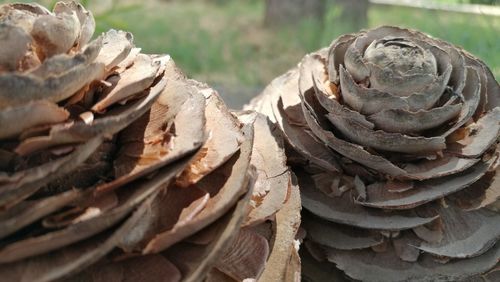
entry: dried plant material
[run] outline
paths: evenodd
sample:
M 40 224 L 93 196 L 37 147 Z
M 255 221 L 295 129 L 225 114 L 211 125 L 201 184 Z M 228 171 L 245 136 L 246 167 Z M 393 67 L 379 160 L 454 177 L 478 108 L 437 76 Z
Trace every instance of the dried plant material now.
M 78 66 L 62 74 L 44 79 L 28 74 L 10 73 L 5 73 L 0 75 L 0 108 L 4 108 L 8 106 L 13 106 L 20 105 L 33 100 L 45 100 L 53 102 L 59 102 L 69 97 L 78 90 L 87 84 L 104 76 L 104 69 L 102 64 L 92 63 L 91 64 Z
M 468 211 L 480 209 L 491 205 L 496 203 L 500 198 L 500 175 L 498 172 L 500 168 L 497 167 L 496 171 L 489 172 L 482 177 L 481 179 L 473 184 L 470 189 L 463 190 L 450 196 L 449 199 L 458 206 L 463 209 Z
M 467 126 L 469 134 L 459 141 L 459 143 L 451 144 L 450 151 L 458 155 L 470 158 L 481 156 L 486 150 L 498 141 L 498 137 L 500 130 L 500 125 L 498 121 L 500 118 L 500 109 L 496 107 L 477 120 L 476 123 Z
M 301 263 L 298 254 L 298 241 L 296 240 L 301 220 L 300 212 L 301 208 L 300 193 L 295 176 L 293 176 L 290 190 L 290 194 L 282 209 L 277 212 L 274 224 L 275 234 L 274 239 L 268 260 L 264 271 L 260 277 L 259 281 L 298 281 L 301 276 Z
M 208 274 L 205 280 L 207 282 L 234 282 L 234 279 L 225 274 L 216 268 L 212 268 Z
M 433 160 L 422 159 L 424 160 L 419 160 L 413 163 L 408 163 L 404 165 L 404 168 L 410 178 L 421 179 L 426 179 L 437 178 L 445 176 L 459 173 L 469 168 L 475 164 L 480 160 L 474 159 L 460 158 L 448 155 L 445 155 L 441 157 Z
M 38 237 L 34 237 L 11 244 L 0 251 L 2 255 L 2 262 L 9 262 L 18 260 L 47 252 L 67 245 L 94 235 L 116 224 L 146 199 L 157 192 L 164 186 L 168 185 L 171 180 L 185 167 L 186 162 L 182 163 L 161 171 L 151 180 L 140 183 L 136 183 L 136 189 L 132 194 L 127 197 L 123 197 L 116 207 L 106 212 L 85 220 L 74 223 L 63 229 L 47 233 Z M 129 233 L 135 231 L 136 225 L 129 230 Z M 125 233 L 123 237 L 128 236 Z
M 149 55 L 139 54 L 135 59 L 133 65 L 122 73 L 120 75 L 116 84 L 110 92 L 106 94 L 105 98 L 92 107 L 92 111 L 100 112 L 111 105 L 115 103 L 128 98 L 132 95 L 136 94 L 149 87 L 153 82 L 156 77 L 158 69 L 160 68 L 160 61 L 154 61 Z
M 80 222 L 94 218 L 103 214 L 118 206 L 120 202 L 116 193 L 109 193 L 100 197 L 94 197 L 90 190 L 86 199 L 85 198 L 72 209 L 70 209 L 53 214 L 42 221 L 42 225 L 47 228 L 61 228 Z
M 344 271 L 347 275 L 353 279 L 375 281 L 402 281 L 412 279 L 418 281 L 434 280 L 434 277 L 439 277 L 445 281 L 458 281 L 486 272 L 495 266 L 498 260 L 499 251 L 499 247 L 495 246 L 488 252 L 481 256 L 468 259 L 450 261 L 446 263 L 435 262 L 431 256 L 423 256 L 418 262 L 414 263 L 401 261 L 395 254 L 394 250 L 390 249 L 388 251 L 374 254 L 369 251 L 364 250 L 356 251 L 347 251 L 327 249 L 328 255 L 328 260 L 336 264 L 338 268 Z M 374 271 L 379 275 L 373 276 Z
M 119 142 L 122 144 L 122 148 L 118 153 L 114 168 L 117 179 L 98 187 L 98 192 L 108 191 L 153 171 L 163 166 L 187 156 L 199 149 L 205 139 L 204 98 L 196 89 L 184 84 L 185 88 L 179 91 L 170 87 L 167 80 L 167 86 L 148 112 L 122 132 Z
M 467 258 L 480 255 L 488 250 L 497 242 L 500 237 L 500 215 L 494 212 L 485 209 L 467 212 L 453 207 L 444 208 L 442 207 L 440 213 L 443 226 L 443 239 L 438 243 L 422 243 L 418 248 L 423 251 L 438 256 L 442 256 L 454 258 Z
M 31 31 L 31 35 L 37 42 L 37 52 L 41 52 L 46 59 L 56 54 L 65 53 L 69 51 L 71 47 L 73 47 L 78 38 L 80 30 L 80 26 L 79 20 L 75 13 L 61 13 L 54 16 L 50 15 L 44 15 L 40 16 L 35 20 Z
M 301 281 L 302 277 L 302 261 L 298 252 L 297 248 L 293 248 L 292 251 L 292 255 L 288 263 L 285 275 L 283 279 L 283 281 Z
M 255 170 L 254 186 L 250 208 L 241 232 L 247 232 L 247 235 L 240 235 L 240 239 L 249 243 L 236 243 L 221 261 L 217 262 L 217 268 L 227 276 L 223 278 L 238 281 L 249 279 L 261 281 L 289 281 L 290 277 L 300 278 L 300 261 L 297 255 L 298 242 L 296 238 L 300 222 L 300 196 L 296 183 L 296 179 L 290 179 L 290 173 L 284 163 L 284 157 L 281 136 L 274 133 L 274 128 L 264 116 L 248 112 L 237 112 L 240 121 L 247 126 L 252 123 L 255 129 L 252 156 L 250 163 Z M 273 182 L 268 176 L 272 175 L 279 170 L 278 178 L 284 175 L 283 181 Z M 284 165 L 274 167 L 269 164 L 273 162 L 281 163 Z M 265 216 L 255 217 L 260 208 Z M 255 207 L 255 199 L 261 199 L 261 204 Z M 265 145 L 270 145 L 267 154 Z M 275 191 L 268 190 L 266 194 L 266 189 L 274 189 Z M 201 237 L 195 240 L 200 242 Z M 273 186 L 267 185 L 274 182 Z M 279 202 L 273 202 L 277 198 Z
M 306 175 L 298 173 L 297 175 L 299 179 L 299 186 L 301 187 L 302 203 L 303 207 L 312 213 L 326 220 L 339 223 L 367 229 L 400 230 L 412 228 L 423 225 L 432 221 L 438 217 L 438 215 L 427 217 L 421 217 L 412 211 L 402 211 L 388 213 L 380 210 L 371 210 L 356 204 L 351 193 L 344 193 L 342 197 L 328 197 L 310 182 L 308 180 Z
M 344 275 L 341 270 L 337 269 L 334 264 L 324 261 L 325 260 L 320 261 L 310 253 L 309 249 L 303 248 L 302 247 L 300 255 L 302 264 L 302 277 L 303 281 L 311 282 L 318 281 L 334 281 L 345 282 L 349 281 Z M 309 245 L 307 243 L 306 247 Z
M 498 264 L 494 269 L 483 275 L 480 275 L 481 279 L 482 279 L 489 282 L 491 281 L 495 281 L 499 280 L 500 276 L 500 270 Z
M 64 281 L 69 281 L 73 280 L 98 282 L 103 281 L 115 281 L 119 282 L 134 281 L 150 281 L 159 282 L 164 281 L 168 276 L 168 281 L 176 282 L 181 281 L 182 275 L 177 267 L 164 256 L 159 254 L 155 255 L 141 256 L 114 262 L 105 262 L 102 267 L 91 267 L 73 277 L 63 280 Z
M 393 244 L 394 250 L 397 255 L 402 261 L 411 262 L 416 262 L 420 255 L 420 250 L 416 247 L 420 240 L 416 236 L 411 233 L 406 233 L 398 238 L 393 239 Z
M 316 218 L 311 218 L 314 216 L 310 215 L 305 218 L 303 226 L 307 231 L 307 235 L 309 239 L 319 244 L 338 249 L 347 250 L 362 249 L 367 248 L 381 244 L 383 241 L 383 237 L 375 232 L 364 229 L 356 228 L 334 223 L 324 220 Z
M 85 255 L 85 253 L 92 253 L 101 244 L 109 234 L 103 234 L 102 236 L 76 244 L 69 248 L 64 249 L 44 255 L 29 259 L 29 261 L 25 261 L 14 263 L 0 265 L 0 271 L 5 279 L 13 281 L 22 281 L 21 279 L 28 281 L 32 280 L 47 281 L 54 280 L 46 276 L 51 270 L 56 271 L 63 271 L 62 269 L 65 263 L 75 263 L 75 265 L 81 264 L 80 262 L 76 262 L 79 257 Z M 61 278 L 61 275 L 56 278 Z M 42 280 L 42 275 L 44 279 Z
M 133 47 L 133 37 L 131 33 L 126 32 L 122 31 L 110 30 L 103 35 L 103 47 L 101 51 L 96 59 L 97 62 L 104 64 L 107 69 L 111 69 L 120 64 L 123 64 L 125 59 L 129 56 Z M 138 54 L 134 52 L 136 55 Z
M 371 185 L 368 189 L 368 200 L 360 203 L 365 206 L 392 209 L 408 209 L 438 199 L 466 188 L 481 178 L 491 166 L 491 162 L 482 162 L 461 173 L 422 181 L 416 184 L 414 188 L 404 192 L 398 193 L 392 193 L 384 191 L 382 186 L 377 183 Z
M 9 176 L 3 177 L 0 174 L 0 179 L 2 183 L 2 192 L 0 192 L 0 206 L 6 208 L 11 207 L 16 204 L 29 197 L 45 185 L 74 170 L 81 164 L 99 147 L 102 142 L 102 138 L 97 137 L 90 140 L 76 150 L 65 156 L 29 169 L 19 171 Z
M 399 132 L 406 133 L 417 132 L 437 127 L 457 116 L 461 108 L 462 104 L 450 104 L 428 110 L 420 110 L 416 112 L 412 112 L 401 109 L 396 109 L 382 110 L 382 111 L 369 116 L 368 119 L 374 123 L 379 128 L 387 132 Z
M 330 151 L 327 146 L 319 142 L 306 132 L 302 131 L 299 127 L 289 122 L 283 108 L 277 106 L 282 103 L 281 96 L 288 93 L 293 94 L 297 87 L 298 71 L 295 69 L 277 78 L 264 90 L 263 94 L 254 100 L 253 103 L 259 103 L 259 98 L 268 99 L 271 105 L 274 118 L 270 117 L 271 121 L 275 119 L 283 133 L 284 137 L 294 150 L 298 151 L 301 155 L 306 156 L 307 160 L 325 169 L 325 170 L 336 171 L 340 170 L 335 160 L 331 155 Z
M 2 227 L 0 234 L 0 238 L 3 238 L 38 220 L 42 217 L 46 216 L 72 202 L 82 195 L 82 192 L 78 190 L 70 190 L 66 192 L 40 200 L 26 201 L 12 208 L 0 213 L 0 223 Z
M 64 53 L 58 54 L 48 59 L 44 60 L 42 64 L 34 69 L 30 69 L 28 73 L 39 78 L 45 79 L 55 76 L 63 74 L 80 65 L 87 65 L 94 62 L 96 58 L 100 52 L 102 48 L 102 38 L 98 37 L 97 39 L 93 41 L 86 45 L 78 52 L 72 55 Z
M 257 278 L 276 269 L 281 281 L 300 278 L 300 265 L 295 238 L 300 222 L 300 199 L 297 186 L 291 186 L 291 175 L 286 164 L 283 137 L 266 118 L 252 113 L 238 116 L 229 110 L 215 91 L 206 85 L 185 77 L 168 55 L 146 55 L 135 47 L 130 32 L 111 30 L 91 41 L 96 23 L 91 14 L 81 4 L 69 1 L 56 3 L 52 12 L 37 4 L 8 4 L 0 6 L 0 24 L 4 51 L 0 57 L 0 233 L 0 275 L 8 281 L 144 281 L 191 281 Z
M 247 138 L 240 148 L 240 152 L 231 159 L 222 167 L 198 183 L 197 186 L 211 195 L 204 209 L 194 218 L 177 226 L 173 226 L 172 229 L 160 232 L 153 238 L 148 243 L 144 250 L 144 253 L 154 253 L 159 252 L 171 246 L 176 243 L 181 239 L 193 234 L 213 222 L 227 211 L 242 195 L 245 191 L 248 178 L 247 172 L 251 155 L 253 133 L 251 127 L 248 127 L 243 131 Z
M 53 253 L 45 254 L 31 258 L 27 261 L 19 261 L 8 264 L 1 264 L 0 271 L 4 277 L 8 277 L 12 275 L 13 280 L 27 279 L 28 280 L 51 281 L 65 277 L 78 272 L 87 266 L 96 262 L 112 250 L 116 245 L 117 241 L 133 227 L 137 223 L 139 218 L 147 211 L 147 202 L 136 211 L 122 224 L 113 233 L 102 236 L 96 240 L 84 241 L 74 246 L 67 248 L 60 249 Z
M 29 45 L 32 40 L 28 33 L 22 28 L 8 23 L 2 22 L 0 25 L 0 38 L 2 38 L 2 43 L 0 59 L 1 70 L 14 71 L 20 63 L 20 62 L 28 51 Z
M 76 42 L 78 47 L 83 46 L 89 42 L 94 32 L 95 26 L 95 22 L 92 13 L 84 8 L 83 6 L 75 2 L 68 2 L 57 2 L 54 6 L 54 13 L 57 15 L 64 13 L 70 14 L 75 13 L 78 18 L 80 26 L 78 38 Z
M 228 247 L 227 244 L 232 242 L 235 238 L 244 217 L 245 211 L 247 207 L 252 184 L 247 182 L 249 186 L 247 192 L 242 199 L 237 202 L 236 206 L 223 217 L 219 221 L 225 228 L 219 228 L 216 238 L 208 244 L 203 246 L 186 243 L 181 243 L 176 245 L 167 251 L 167 256 L 172 261 L 177 264 L 183 275 L 183 281 L 198 281 L 205 277 L 207 272 L 213 267 L 223 254 L 224 249 Z
M 366 281 L 391 281 L 466 280 L 481 276 L 498 263 L 498 235 L 496 219 L 498 215 L 499 126 L 500 100 L 498 96 L 500 86 L 485 63 L 462 49 L 414 30 L 388 26 L 377 28 L 339 37 L 328 47 L 306 55 L 296 67 L 276 79 L 245 108 L 262 112 L 275 122 L 288 143 L 287 155 L 293 171 L 297 173 L 304 208 L 310 213 L 302 223 L 307 234 L 304 241 L 313 260 L 331 262 L 309 267 L 322 274 L 304 271 L 305 280 L 326 279 L 335 267 L 352 279 Z
M 192 162 L 190 165 L 177 180 L 177 184 L 183 187 L 186 187 L 197 182 L 211 172 L 216 169 L 228 160 L 238 149 L 243 139 L 239 123 L 235 117 L 227 110 L 218 94 L 210 90 L 206 98 L 207 103 L 205 111 L 206 126 L 209 136 L 207 141 L 196 156 L 197 160 Z
M 42 125 L 60 123 L 68 119 L 69 115 L 68 111 L 58 107 L 56 104 L 46 101 L 35 101 L 19 107 L 7 108 L 0 113 L 0 124 L 2 124 L 2 128 L 0 130 L 0 138 L 5 138 L 14 137 L 27 129 Z
M 242 281 L 246 279 L 257 279 L 264 270 L 269 253 L 269 246 L 267 240 L 263 237 L 252 231 L 243 229 L 230 247 L 226 251 L 224 255 L 220 258 L 216 266 L 219 270 L 233 278 L 237 281 Z
M 444 234 L 443 222 L 442 222 L 441 218 L 439 218 L 434 221 L 428 224 L 414 228 L 412 229 L 416 236 L 417 236 L 425 242 L 432 243 L 439 243 L 443 240 Z
M 90 124 L 78 120 L 70 123 L 62 124 L 56 124 L 50 128 L 49 136 L 39 136 L 27 138 L 21 142 L 15 150 L 19 155 L 28 155 L 39 150 L 55 146 L 83 142 L 89 139 L 116 133 L 134 121 L 147 111 L 151 105 L 162 92 L 166 84 L 166 80 L 161 80 L 157 84 L 150 88 L 146 96 L 138 101 L 130 103 L 119 110 L 115 112 L 110 112 L 107 116 L 95 120 Z
M 268 219 L 281 209 L 287 198 L 291 179 L 286 162 L 282 137 L 274 126 L 268 122 L 267 118 L 259 114 L 254 121 L 255 139 L 252 153 L 251 164 L 257 168 L 257 177 L 252 198 L 252 208 L 246 220 L 245 225 L 255 225 Z

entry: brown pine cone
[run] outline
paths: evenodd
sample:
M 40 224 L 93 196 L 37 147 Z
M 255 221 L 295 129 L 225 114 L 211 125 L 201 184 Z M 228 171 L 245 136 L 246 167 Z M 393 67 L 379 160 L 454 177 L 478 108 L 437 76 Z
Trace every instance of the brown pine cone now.
M 500 191 L 499 169 L 500 103 L 500 88 L 492 73 L 482 61 L 460 48 L 413 30 L 386 26 L 339 37 L 329 47 L 305 56 L 298 67 L 275 79 L 248 107 L 268 115 L 282 130 L 288 145 L 288 159 L 298 177 L 304 212 L 303 227 L 306 231 L 304 262 L 304 279 L 308 281 L 324 281 L 327 277 L 340 279 L 339 270 L 351 279 L 366 281 L 460 281 L 479 277 L 498 266 L 500 255 L 500 215 L 498 211 Z
M 186 78 L 168 55 L 146 55 L 133 45 L 131 33 L 112 30 L 90 41 L 95 25 L 92 14 L 74 2 L 59 2 L 51 12 L 36 4 L 10 4 L 1 6 L 0 15 L 2 39 L 0 61 L 0 275 L 4 281 L 198 281 L 240 281 L 248 278 L 266 281 L 288 281 L 300 278 L 300 267 L 295 238 L 300 222 L 300 197 L 287 166 L 280 132 L 264 116 L 246 112 L 234 114 L 228 110 L 216 92 L 205 85 Z

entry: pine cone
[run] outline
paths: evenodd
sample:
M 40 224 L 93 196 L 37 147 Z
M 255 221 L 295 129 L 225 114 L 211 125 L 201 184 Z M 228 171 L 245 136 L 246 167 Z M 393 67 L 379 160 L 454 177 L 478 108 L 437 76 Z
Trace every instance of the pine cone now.
M 228 110 L 216 92 L 203 84 L 186 78 L 167 55 L 144 55 L 133 45 L 131 33 L 112 30 L 91 41 L 95 25 L 92 15 L 79 4 L 59 2 L 51 12 L 36 4 L 12 4 L 1 6 L 0 14 L 2 38 L 0 64 L 0 274 L 5 281 L 51 281 L 55 280 L 112 281 L 229 281 L 260 277 L 264 281 L 288 281 L 301 276 L 295 238 L 300 220 L 300 203 L 299 192 L 286 165 L 282 136 L 263 116 L 245 112 L 234 114 Z
M 459 281 L 476 278 L 495 268 L 500 258 L 500 215 L 497 210 L 500 193 L 499 167 L 500 87 L 488 67 L 480 60 L 460 48 L 416 31 L 387 26 L 339 37 L 329 47 L 305 56 L 298 67 L 275 79 L 249 106 L 269 116 L 282 130 L 288 144 L 287 158 L 298 176 L 304 212 L 303 227 L 307 233 L 303 258 L 305 280 L 342 279 L 339 270 L 351 279 L 366 281 Z

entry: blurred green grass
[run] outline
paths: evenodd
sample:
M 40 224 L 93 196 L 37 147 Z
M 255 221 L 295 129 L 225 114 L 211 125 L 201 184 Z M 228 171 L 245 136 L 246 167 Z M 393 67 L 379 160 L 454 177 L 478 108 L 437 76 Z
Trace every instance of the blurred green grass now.
M 294 27 L 268 30 L 263 27 L 264 1 L 240 0 L 242 1 L 228 1 L 223 5 L 216 5 L 203 1 L 173 1 L 166 3 L 152 3 L 136 8 L 110 14 L 105 21 L 100 21 L 99 31 L 113 27 L 126 28 L 134 33 L 137 45 L 142 47 L 146 52 L 161 53 L 169 53 L 186 72 L 195 77 L 213 84 L 240 85 L 244 86 L 263 85 L 276 76 L 297 64 L 304 54 L 328 45 L 335 37 L 351 30 L 336 19 L 340 13 L 338 6 L 331 6 L 327 12 L 324 26 L 313 20 L 305 20 Z M 500 18 L 488 16 L 372 5 L 369 10 L 368 19 L 369 28 L 386 24 L 397 25 L 417 29 L 460 46 L 484 60 L 493 70 L 497 78 L 500 77 L 500 56 L 497 55 L 500 47 Z
M 113 28 L 131 31 L 134 35 L 136 44 L 148 53 L 168 53 L 186 73 L 195 78 L 211 84 L 237 89 L 248 88 L 255 92 L 272 79 L 298 63 L 304 54 L 328 45 L 334 38 L 343 33 L 353 31 L 337 19 L 341 10 L 336 6 L 329 6 L 323 25 L 314 20 L 305 20 L 293 27 L 277 29 L 267 29 L 263 27 L 264 0 L 221 1 L 225 4 L 213 4 L 218 1 L 198 0 L 144 1 L 140 2 L 132 0 L 122 1 L 114 0 L 115 5 L 103 12 L 95 13 L 97 24 L 97 33 Z M 487 62 L 498 79 L 500 75 L 500 35 L 500 17 L 467 14 L 372 5 L 368 14 L 368 26 L 373 27 L 386 24 L 397 25 L 417 29 L 460 46 Z M 90 6 L 102 3 L 97 0 L 86 0 Z M 446 0 L 454 3 L 460 0 Z

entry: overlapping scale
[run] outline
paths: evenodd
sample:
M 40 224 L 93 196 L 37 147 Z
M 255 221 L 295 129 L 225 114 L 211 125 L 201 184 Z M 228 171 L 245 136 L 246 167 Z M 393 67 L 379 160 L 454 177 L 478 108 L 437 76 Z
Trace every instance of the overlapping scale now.
M 303 227 L 306 233 L 302 254 L 304 265 L 303 273 L 306 281 L 341 281 L 345 278 L 364 281 L 463 281 L 495 276 L 500 258 L 498 247 L 499 232 L 498 228 L 500 115 L 499 85 L 484 62 L 463 50 L 448 43 L 416 31 L 396 27 L 385 26 L 339 37 L 329 47 L 305 56 L 296 68 L 277 78 L 246 107 L 270 116 L 285 135 L 288 160 L 298 178 L 304 212 Z
M 91 13 L 75 2 L 59 2 L 51 12 L 36 4 L 7 4 L 0 7 L 1 45 L 0 70 L 0 276 L 7 281 L 241 281 L 247 279 L 266 281 L 298 281 L 301 269 L 296 236 L 300 223 L 300 196 L 296 180 L 287 165 L 282 134 L 265 116 L 250 112 L 231 112 L 214 90 L 202 83 L 186 78 L 168 55 L 147 55 L 134 46 L 132 35 L 128 32 L 111 30 L 90 41 L 96 25 Z

